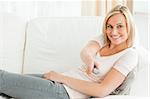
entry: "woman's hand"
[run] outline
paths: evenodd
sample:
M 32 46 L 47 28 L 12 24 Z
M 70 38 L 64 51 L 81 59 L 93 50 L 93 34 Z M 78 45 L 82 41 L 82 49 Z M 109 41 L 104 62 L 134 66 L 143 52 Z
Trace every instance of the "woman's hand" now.
M 93 72 L 94 68 L 95 68 L 99 69 L 100 67 L 100 62 L 98 62 L 95 60 L 95 56 L 92 55 L 88 53 L 84 56 L 83 54 L 82 57 L 83 55 L 82 59 L 83 59 L 85 64 L 87 67 L 86 72 L 87 74 L 91 74 Z
M 87 65 L 87 69 L 86 72 L 87 74 L 91 74 L 92 73 L 94 69 L 95 68 L 99 69 L 100 67 L 100 62 L 95 61 L 91 61 L 91 64 L 89 65 Z M 95 66 L 96 67 L 94 67 L 94 66 Z
M 48 80 L 57 81 L 55 82 L 63 83 L 62 80 L 63 82 L 64 75 L 63 75 L 59 73 L 54 71 L 50 71 L 50 72 L 44 74 L 44 78 Z

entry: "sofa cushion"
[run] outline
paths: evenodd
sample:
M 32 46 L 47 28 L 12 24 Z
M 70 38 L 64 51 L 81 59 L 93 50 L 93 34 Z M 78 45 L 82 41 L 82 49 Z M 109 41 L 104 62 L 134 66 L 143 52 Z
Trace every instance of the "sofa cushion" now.
M 46 72 L 50 70 L 54 70 L 62 72 L 71 69 L 80 65 L 81 65 L 80 55 L 80 51 L 90 38 L 100 34 L 101 21 L 101 17 L 60 17 L 50 18 L 43 17 L 45 18 L 37 18 L 33 20 L 31 20 L 28 24 L 26 38 L 26 42 L 25 57 L 24 62 L 23 73 L 41 73 Z

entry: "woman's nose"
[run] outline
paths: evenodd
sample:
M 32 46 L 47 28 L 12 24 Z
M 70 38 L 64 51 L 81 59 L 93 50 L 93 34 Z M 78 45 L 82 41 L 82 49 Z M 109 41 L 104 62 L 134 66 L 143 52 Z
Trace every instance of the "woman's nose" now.
M 113 28 L 111 32 L 112 35 L 114 35 L 118 34 L 118 32 L 116 28 Z

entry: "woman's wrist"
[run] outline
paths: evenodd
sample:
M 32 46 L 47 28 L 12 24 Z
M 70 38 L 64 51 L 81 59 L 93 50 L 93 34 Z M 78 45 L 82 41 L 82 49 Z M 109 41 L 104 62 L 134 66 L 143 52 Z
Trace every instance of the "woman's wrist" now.
M 67 76 L 63 75 L 62 74 L 61 81 L 60 82 L 64 84 L 66 84 L 67 80 Z

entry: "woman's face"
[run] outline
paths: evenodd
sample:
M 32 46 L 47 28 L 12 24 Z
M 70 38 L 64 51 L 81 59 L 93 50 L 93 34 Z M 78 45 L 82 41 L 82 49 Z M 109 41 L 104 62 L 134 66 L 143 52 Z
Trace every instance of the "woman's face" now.
M 127 31 L 126 20 L 124 16 L 125 15 L 120 14 L 116 14 L 112 16 L 111 16 L 108 20 L 106 24 L 106 33 L 108 38 L 111 42 L 111 44 L 116 45 L 118 45 L 125 42 L 127 40 L 128 36 Z

